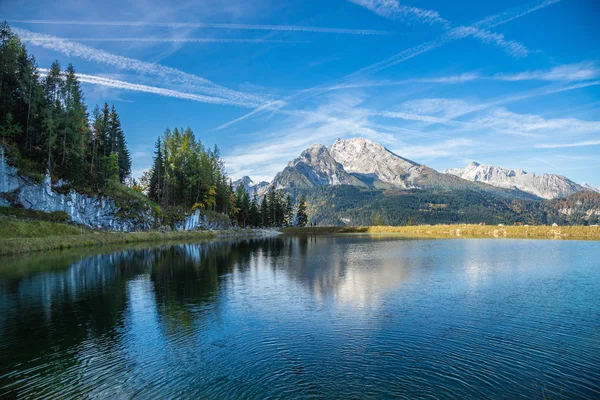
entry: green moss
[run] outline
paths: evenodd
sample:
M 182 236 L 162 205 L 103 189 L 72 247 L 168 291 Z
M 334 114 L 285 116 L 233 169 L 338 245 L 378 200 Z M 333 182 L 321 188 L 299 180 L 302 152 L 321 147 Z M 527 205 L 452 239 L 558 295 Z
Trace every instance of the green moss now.
M 69 215 L 63 211 L 59 211 L 48 213 L 36 210 L 18 208 L 10 207 L 0 207 L 0 216 L 8 216 L 23 219 L 30 219 L 42 221 L 61 223 L 67 223 L 70 219 Z
M 23 238 L 34 238 L 54 236 L 80 235 L 86 233 L 90 233 L 90 229 L 60 223 L 40 220 L 28 220 L 22 218 L 30 218 L 21 216 L 21 218 L 6 216 L 0 216 L 0 239 L 15 238 L 19 240 Z M 18 211 L 31 211 L 29 210 L 24 210 L 12 209 Z M 0 208 L 0 211 L 5 211 L 4 208 Z

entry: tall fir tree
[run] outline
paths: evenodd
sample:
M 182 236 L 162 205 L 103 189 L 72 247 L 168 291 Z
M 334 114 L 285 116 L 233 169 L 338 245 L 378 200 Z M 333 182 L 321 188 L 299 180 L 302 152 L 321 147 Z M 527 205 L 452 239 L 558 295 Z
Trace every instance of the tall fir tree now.
M 298 206 L 297 217 L 296 216 L 297 224 L 298 226 L 303 227 L 307 225 L 308 221 L 307 209 L 306 204 L 306 198 L 303 194 L 300 198 Z

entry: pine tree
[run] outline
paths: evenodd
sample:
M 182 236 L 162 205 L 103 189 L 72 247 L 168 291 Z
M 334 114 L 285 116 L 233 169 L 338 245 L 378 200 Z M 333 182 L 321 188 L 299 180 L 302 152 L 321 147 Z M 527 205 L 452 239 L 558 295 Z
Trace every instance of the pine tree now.
M 262 199 L 260 209 L 261 222 L 261 226 L 267 227 L 271 226 L 270 219 L 270 213 L 269 206 L 267 198 L 266 194 Z
M 252 226 L 256 227 L 261 225 L 261 219 L 256 188 L 253 193 L 252 200 L 250 204 L 249 219 L 250 222 Z
M 159 137 L 156 142 L 155 147 L 155 155 L 149 183 L 148 195 L 150 199 L 154 200 L 155 202 L 160 203 L 162 199 L 162 184 L 164 183 L 163 174 L 164 163 L 163 156 L 161 138 Z
M 303 227 L 308 223 L 308 218 L 306 210 L 306 199 L 304 195 L 303 194 L 300 198 L 298 206 L 297 219 L 296 217 L 298 226 Z
M 294 213 L 292 201 L 291 196 L 289 193 L 286 198 L 285 211 L 285 225 L 288 226 L 293 226 L 294 224 Z

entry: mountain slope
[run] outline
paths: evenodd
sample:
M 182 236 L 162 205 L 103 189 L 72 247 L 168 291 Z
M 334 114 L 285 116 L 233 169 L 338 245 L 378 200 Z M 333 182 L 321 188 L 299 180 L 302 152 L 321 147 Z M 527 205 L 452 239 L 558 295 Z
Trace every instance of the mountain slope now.
M 234 191 L 240 186 L 243 186 L 247 193 L 252 196 L 256 192 L 259 196 L 263 194 L 265 190 L 268 186 L 270 182 L 262 181 L 258 183 L 254 183 L 252 179 L 248 176 L 244 176 L 237 180 L 232 183 Z
M 395 154 L 383 146 L 370 140 L 362 138 L 353 138 L 355 139 L 341 140 L 339 139 L 331 146 L 329 150 L 333 158 L 342 165 L 347 172 L 353 174 L 364 182 L 370 182 L 372 187 L 385 187 L 410 188 L 415 186 L 411 183 L 421 174 L 422 169 L 420 165 L 410 160 L 405 159 Z
M 537 198 L 536 196 L 517 190 L 498 188 L 484 183 L 468 181 L 453 175 L 445 174 L 397 155 L 379 144 L 364 138 L 337 140 L 329 149 L 322 145 L 314 145 L 288 164 L 284 170 L 277 174 L 271 185 L 278 189 L 305 188 L 328 186 L 346 185 L 376 189 L 474 190 L 490 193 L 501 197 L 514 198 Z
M 275 189 L 306 188 L 334 185 L 342 185 L 361 186 L 366 187 L 366 184 L 344 170 L 343 166 L 336 161 L 331 155 L 328 149 L 322 145 L 313 145 L 312 147 L 302 152 L 300 156 L 291 161 L 285 169 L 277 174 L 271 184 Z
M 546 174 L 537 175 L 534 173 L 529 173 L 519 169 L 515 170 L 473 162 L 463 169 L 450 169 L 445 171 L 446 174 L 454 175 L 467 180 L 475 182 L 483 182 L 498 187 L 510 189 L 515 188 L 533 194 L 542 198 L 549 199 L 564 197 L 585 190 L 584 187 L 560 175 Z
M 291 191 L 294 198 L 305 194 L 308 204 L 309 222 L 321 225 L 370 225 L 383 223 L 387 225 L 428 224 L 484 223 L 493 225 L 502 224 L 511 225 L 515 224 L 544 225 L 594 225 L 600 223 L 600 194 L 588 191 L 575 194 L 563 199 L 542 200 L 502 198 L 486 192 L 469 190 L 384 190 L 370 189 L 348 186 L 323 186 Z

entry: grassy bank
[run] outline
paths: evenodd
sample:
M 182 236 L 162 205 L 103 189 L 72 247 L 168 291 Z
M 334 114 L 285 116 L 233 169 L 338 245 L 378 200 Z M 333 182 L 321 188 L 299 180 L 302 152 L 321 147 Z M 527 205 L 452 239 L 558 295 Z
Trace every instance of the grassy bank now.
M 152 231 L 150 232 L 135 232 L 131 233 L 111 232 L 97 232 L 69 235 L 37 237 L 17 237 L 6 239 L 0 239 L 0 256 L 26 253 L 40 251 L 44 251 L 103 245 L 114 244 L 126 244 L 144 242 L 158 242 L 178 240 L 193 240 L 212 239 L 217 237 L 217 232 L 200 231 L 186 232 L 160 232 Z
M 181 231 L 161 232 L 157 231 L 135 232 L 131 233 L 96 231 L 80 226 L 75 226 L 60 222 L 53 222 L 62 219 L 55 215 L 42 213 L 38 214 L 29 210 L 7 209 L 4 214 L 0 213 L 0 256 L 15 255 L 33 252 L 57 250 L 104 245 L 118 245 L 148 242 L 156 242 L 191 241 L 231 237 L 252 237 L 269 235 L 272 231 L 262 230 L 246 230 L 238 229 L 214 231 Z
M 327 227 L 283 228 L 282 232 L 288 234 L 343 234 L 354 233 L 377 234 L 392 234 L 410 237 L 453 238 L 527 238 L 550 239 L 575 239 L 600 240 L 600 226 L 562 226 L 558 227 L 548 226 L 507 226 L 473 225 L 455 224 L 457 225 L 432 225 L 410 226 L 391 226 Z

